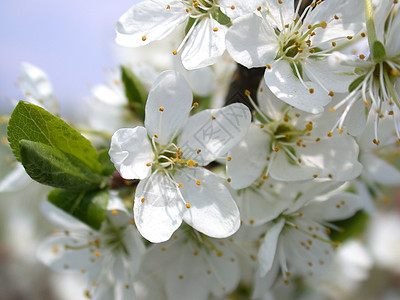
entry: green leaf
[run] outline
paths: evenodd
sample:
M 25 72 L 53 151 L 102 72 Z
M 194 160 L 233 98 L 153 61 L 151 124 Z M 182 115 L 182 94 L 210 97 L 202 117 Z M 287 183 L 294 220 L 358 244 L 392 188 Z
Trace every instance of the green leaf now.
M 130 69 L 124 66 L 121 66 L 121 79 L 124 84 L 126 97 L 127 97 L 129 104 L 134 110 L 137 115 L 143 120 L 145 115 L 145 105 L 148 94 L 147 91 L 141 82 L 134 74 Z
M 109 176 L 113 174 L 116 170 L 113 163 L 111 162 L 110 157 L 108 153 L 108 150 L 104 150 L 100 152 L 99 153 L 99 161 L 102 166 L 102 175 L 105 176 Z
M 82 191 L 97 189 L 102 181 L 102 176 L 94 172 L 87 166 L 74 156 L 61 151 L 48 145 L 27 140 L 20 140 L 20 153 L 21 161 L 26 171 L 30 177 L 40 183 L 63 189 Z
M 212 11 L 212 16 L 218 23 L 222 25 L 226 25 L 230 24 L 231 20 L 231 19 L 220 10 L 220 8 L 219 8 Z
M 100 229 L 102 221 L 106 218 L 106 211 L 109 198 L 109 193 L 105 190 L 99 190 L 87 192 L 75 192 L 64 190 L 52 190 L 48 196 L 47 200 L 67 213 L 75 217 L 96 230 Z
M 363 75 L 357 78 L 350 84 L 348 89 L 350 93 L 358 87 L 362 82 L 365 78 L 365 75 Z
M 22 139 L 44 144 L 60 150 L 65 153 L 74 156 L 85 164 L 95 172 L 99 173 L 101 169 L 98 159 L 97 153 L 95 149 L 88 140 L 64 121 L 46 111 L 42 108 L 26 102 L 20 101 L 14 110 L 9 121 L 8 130 L 8 138 L 14 154 L 18 161 L 21 161 L 20 152 L 20 147 L 19 143 Z
M 380 42 L 379 41 L 375 41 L 373 44 L 372 54 L 374 62 L 379 63 L 384 61 L 386 57 L 386 53 L 384 45 Z

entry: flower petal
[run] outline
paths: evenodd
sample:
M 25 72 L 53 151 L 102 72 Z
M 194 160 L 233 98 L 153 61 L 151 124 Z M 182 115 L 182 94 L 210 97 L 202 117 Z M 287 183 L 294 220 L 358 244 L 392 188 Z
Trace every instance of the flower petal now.
M 396 186 L 400 185 L 400 172 L 395 166 L 390 164 L 383 159 L 373 154 L 362 154 L 360 159 L 365 169 L 365 173 L 376 182 L 385 186 Z
M 181 23 L 185 21 L 189 16 L 185 10 L 185 6 L 181 3 L 175 0 L 174 4 L 170 4 L 171 1 L 163 0 L 146 0 L 135 5 L 122 15 L 115 26 L 116 34 L 117 32 L 116 42 L 120 45 L 128 47 L 136 47 L 145 45 L 152 41 L 162 39 L 170 33 Z
M 220 24 L 213 19 L 206 17 L 197 24 L 189 38 L 182 53 L 182 64 L 186 69 L 191 70 L 204 67 L 215 63 L 221 57 L 225 50 L 225 35 L 227 30 L 226 26 Z
M 329 138 L 323 138 L 318 142 L 303 142 L 307 147 L 298 147 L 294 148 L 296 152 L 296 158 L 301 159 L 301 163 L 292 159 L 285 151 L 281 150 L 276 153 L 270 172 L 271 177 L 277 180 L 292 181 L 310 179 L 314 177 L 323 178 L 331 178 L 337 181 L 344 181 L 353 179 L 360 175 L 363 166 L 358 161 L 358 145 L 351 136 L 342 135 Z
M 254 0 L 250 1 L 236 0 L 219 0 L 219 2 L 221 6 L 221 10 L 232 19 L 239 17 L 252 12 L 262 5 L 263 4 L 263 0 Z
M 184 158 L 192 159 L 200 165 L 205 165 L 227 153 L 233 147 L 245 136 L 249 128 L 251 120 L 251 115 L 249 109 L 244 105 L 240 103 L 235 103 L 219 109 L 211 109 L 200 112 L 189 118 L 183 129 L 182 133 L 178 138 L 178 145 L 183 153 Z
M 354 67 L 337 65 L 337 66 L 330 65 L 327 60 L 317 59 L 313 59 L 309 58 L 311 59 L 306 59 L 302 65 L 305 73 L 311 80 L 317 83 L 329 91 L 327 93 L 331 91 L 338 93 L 342 93 L 347 92 L 350 85 L 356 78 L 356 74 L 354 72 Z
M 331 196 L 327 199 L 323 201 L 315 201 L 311 203 L 302 209 L 302 212 L 305 217 L 313 219 L 319 221 L 332 221 L 343 220 L 348 218 L 352 216 L 359 210 L 363 208 L 362 199 L 357 195 L 350 193 L 346 193 L 342 192 L 344 193 L 336 194 Z
M 277 246 L 280 234 L 282 230 L 286 219 L 282 218 L 270 228 L 265 237 L 259 249 L 258 255 L 258 259 L 260 266 L 259 271 L 262 278 L 271 270 L 273 263 L 275 259 L 275 254 L 277 250 Z
M 135 195 L 134 208 L 134 217 L 137 228 L 143 237 L 153 243 L 157 243 L 167 241 L 173 233 L 182 224 L 182 218 L 183 200 L 178 192 L 177 187 L 164 173 L 156 173 L 146 179 L 141 181 L 137 187 Z
M 157 133 L 158 137 L 157 142 L 162 145 L 167 145 L 176 135 L 183 126 L 189 115 L 191 108 L 193 97 L 190 87 L 184 77 L 179 73 L 172 71 L 166 71 L 161 73 L 154 83 L 150 91 L 146 105 L 145 112 L 145 126 L 150 137 Z
M 323 111 L 325 106 L 331 101 L 330 96 L 319 85 L 314 82 L 308 81 L 304 81 L 305 87 L 298 78 L 297 78 L 288 61 L 282 60 L 281 61 L 275 62 L 271 69 L 267 68 L 264 77 L 265 81 L 272 92 L 281 100 L 301 110 L 315 114 Z M 310 91 L 311 88 L 312 94 Z
M 230 185 L 235 189 L 242 189 L 247 187 L 252 184 L 255 180 L 261 176 L 263 171 L 267 164 L 266 157 L 269 155 L 268 146 L 270 142 L 270 138 L 268 134 L 265 134 L 259 125 L 252 124 L 247 134 L 227 155 L 232 159 L 227 161 L 226 166 L 227 177 L 231 179 Z
M 139 126 L 133 128 L 122 128 L 115 132 L 111 140 L 111 144 L 109 152 L 110 158 L 116 168 L 123 178 L 128 179 L 142 179 L 148 177 L 151 171 L 151 166 L 145 165 L 152 162 L 154 158 L 154 155 L 151 144 L 148 138 L 146 128 Z
M 265 67 L 267 64 L 272 62 L 276 56 L 279 48 L 279 45 L 276 40 L 273 28 L 267 24 L 259 13 L 253 13 L 237 19 L 233 23 L 226 35 L 226 46 L 229 53 L 234 60 L 248 68 L 259 67 Z
M 197 230 L 209 236 L 217 238 L 224 238 L 229 236 L 236 232 L 240 225 L 240 220 L 239 211 L 232 197 L 227 189 L 217 176 L 204 168 L 199 167 L 197 168 L 185 168 L 176 173 L 175 178 L 178 182 L 184 184 L 180 189 L 186 202 L 190 204 L 190 208 L 184 209 L 183 220 Z

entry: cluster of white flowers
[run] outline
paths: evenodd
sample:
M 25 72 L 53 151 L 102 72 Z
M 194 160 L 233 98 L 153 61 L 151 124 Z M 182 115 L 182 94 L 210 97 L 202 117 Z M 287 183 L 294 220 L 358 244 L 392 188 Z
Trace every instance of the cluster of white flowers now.
M 267 299 L 292 298 L 300 281 L 319 299 L 330 296 L 314 286 L 341 285 L 324 274 L 327 270 L 343 270 L 336 252 L 343 229 L 337 221 L 350 220 L 356 214 L 375 213 L 374 199 L 383 197 L 382 186 L 400 186 L 400 171 L 389 161 L 399 155 L 400 123 L 400 4 L 392 0 L 366 1 L 220 0 L 145 0 L 135 5 L 120 18 L 115 26 L 118 44 L 129 47 L 151 47 L 153 41 L 161 40 L 174 31 L 181 37 L 156 51 L 171 56 L 170 70 L 165 71 L 149 59 L 147 64 L 133 63 L 130 69 L 148 92 L 142 121 L 129 105 L 120 71 L 110 74 L 109 84 L 94 86 L 85 135 L 109 146 L 109 155 L 116 171 L 110 180 L 107 213 L 100 230 L 96 231 L 46 202 L 41 211 L 59 228 L 40 245 L 37 256 L 43 263 L 56 270 L 81 272 L 87 287 L 83 294 L 89 299 L 182 299 Z M 20 86 L 29 101 L 57 114 L 57 103 L 46 75 L 36 67 L 24 63 Z M 221 106 L 218 99 L 231 82 L 229 76 L 248 86 L 234 95 L 227 106 Z M 230 72 L 232 61 L 249 69 L 262 67 L 266 70 L 261 78 L 242 78 Z M 17 189 L 22 166 L 0 180 L 0 192 Z M 349 282 L 363 280 L 365 272 L 356 272 Z M 366 264 L 360 263 L 364 270 L 370 267 L 369 257 Z M 256 80 L 257 90 L 251 88 L 251 80 Z M 358 52 L 348 52 L 355 45 Z

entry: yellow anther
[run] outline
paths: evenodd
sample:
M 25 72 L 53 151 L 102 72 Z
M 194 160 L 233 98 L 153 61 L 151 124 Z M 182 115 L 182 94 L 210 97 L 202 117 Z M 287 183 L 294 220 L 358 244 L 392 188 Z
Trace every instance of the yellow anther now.
M 162 106 L 160 106 L 159 109 L 159 111 L 163 112 L 164 111 L 164 107 Z
M 141 202 L 144 203 L 146 199 L 145 198 L 141 198 Z
M 178 51 L 176 50 L 174 50 L 172 51 L 173 55 L 177 55 L 178 53 Z
M 331 132 L 330 131 L 327 135 L 328 137 L 332 137 L 333 133 Z
M 190 12 L 189 8 L 186 8 L 185 10 L 188 14 Z
M 375 139 L 373 139 L 373 143 L 377 145 L 377 147 L 380 143 L 380 141 Z
M 291 274 L 291 272 L 287 271 L 286 272 L 286 276 L 290 276 Z
M 275 152 L 277 152 L 281 149 L 277 146 L 275 146 L 274 149 Z
M 317 142 L 321 141 L 320 140 L 319 136 L 318 139 L 317 137 L 315 141 Z
M 399 71 L 395 69 L 391 69 L 390 73 L 391 73 L 392 76 L 398 76 L 399 75 Z
M 199 254 L 198 251 L 194 251 L 193 254 L 195 256 L 197 256 Z
M 196 102 L 194 102 L 193 105 L 194 108 L 196 108 L 200 105 Z
M 179 279 L 183 280 L 181 279 L 183 279 L 183 275 L 179 275 Z
M 201 149 L 198 149 L 196 152 L 198 155 L 201 151 Z
M 298 162 L 301 163 L 302 162 L 301 158 L 298 158 Z
M 142 37 L 142 41 L 146 41 L 147 37 L 145 35 L 143 36 Z
M 114 209 L 115 210 L 113 210 L 110 212 L 114 215 L 117 215 L 118 213 L 118 211 Z
M 218 30 L 218 27 L 214 27 L 213 30 L 215 32 L 219 31 Z
M 184 184 L 180 183 L 178 185 L 179 188 L 183 187 L 183 185 Z
M 271 65 L 269 64 L 268 64 L 265 66 L 269 69 L 271 69 Z
M 166 5 L 168 6 L 165 8 L 170 9 L 171 8 L 170 5 Z
M 163 251 L 166 251 L 166 249 L 167 248 L 163 247 L 162 246 L 161 251 L 165 252 Z
M 227 178 L 227 182 L 231 182 L 231 178 Z
M 209 276 L 211 274 L 211 270 L 207 270 L 206 272 Z
M 351 36 L 347 36 L 347 39 L 350 40 L 354 37 Z
M 343 133 L 343 129 L 342 128 L 338 128 L 338 132 L 341 133 Z
M 96 251 L 95 254 L 94 252 L 95 257 L 100 257 L 100 253 Z
M 323 21 L 320 23 L 321 27 L 325 29 L 327 27 L 327 23 L 324 21 Z
M 312 25 L 310 24 L 306 27 L 309 29 L 313 28 L 312 27 Z
M 313 94 L 314 93 L 314 89 L 312 88 L 310 88 L 309 91 L 310 94 Z
M 196 184 L 199 185 L 201 185 L 201 181 L 200 180 L 196 180 Z
M 327 94 L 332 97 L 334 96 L 334 92 L 332 91 L 331 91 Z
M 365 55 L 361 54 L 359 56 L 360 59 L 365 59 Z
M 300 211 L 298 214 L 299 217 L 302 217 L 303 215 L 302 211 L 301 213 Z
M 305 125 L 306 129 L 306 130 L 310 131 L 314 128 L 313 127 L 312 123 L 309 123 Z
M 186 208 L 190 208 L 191 207 L 190 203 L 186 203 Z
M 158 135 L 156 134 L 153 135 L 154 138 L 158 138 Z
M 234 4 L 233 6 L 232 4 L 231 9 L 234 10 L 235 8 Z
M 92 297 L 89 291 L 87 289 L 84 293 L 85 297 L 90 298 L 88 299 L 92 298 Z
M 213 115 L 212 114 L 212 119 L 215 120 L 217 118 Z
M 134 220 L 131 220 L 130 223 L 131 225 L 135 225 L 135 224 Z
M 317 178 L 318 176 L 319 175 L 315 174 L 314 173 L 313 178 Z
M 150 163 L 146 163 L 146 166 L 149 167 L 153 164 Z
M 218 251 L 217 254 L 218 257 L 222 257 L 223 256 L 223 252 L 222 251 Z
M 249 222 L 250 224 L 254 224 L 254 220 L 250 220 Z
M 227 158 L 227 161 L 231 161 L 232 159 L 229 155 Z
M 260 10 L 262 9 L 260 5 L 257 9 L 258 11 L 262 11 Z
M 193 167 L 195 163 L 194 160 L 190 159 L 187 161 L 187 166 L 192 167 Z
M 328 177 L 331 178 L 333 177 L 332 174 L 328 174 Z
M 334 48 L 336 45 L 337 45 L 335 41 L 331 41 L 333 42 L 331 43 Z
M 340 18 L 336 15 L 334 15 L 334 19 L 338 20 Z
M 251 94 L 252 93 L 248 90 L 245 90 L 244 93 L 246 96 L 250 96 Z

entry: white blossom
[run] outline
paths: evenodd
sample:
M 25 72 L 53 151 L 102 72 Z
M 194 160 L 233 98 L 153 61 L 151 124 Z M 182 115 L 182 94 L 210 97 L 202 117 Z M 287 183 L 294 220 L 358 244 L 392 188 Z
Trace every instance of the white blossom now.
M 313 1 L 300 16 L 299 11 L 302 1 L 298 1 L 298 6 L 294 8 L 294 1 L 289 0 L 279 1 L 265 0 L 261 10 L 236 19 L 227 34 L 227 49 L 230 55 L 239 63 L 249 68 L 260 67 L 266 67 L 264 78 L 271 91 L 280 99 L 297 108 L 312 113 L 321 113 L 325 105 L 329 103 L 334 93 L 346 91 L 346 81 L 349 85 L 354 79 L 354 71 L 351 67 L 342 66 L 333 68 L 329 66 L 326 58 L 336 47 L 350 39 L 362 29 L 363 2 L 350 0 L 342 1 Z
M 118 197 L 112 194 L 109 201 L 106 220 L 104 221 L 100 230 L 96 231 L 55 207 L 46 202 L 43 211 L 52 222 L 61 227 L 55 231 L 53 235 L 44 240 L 38 249 L 38 258 L 43 263 L 56 271 L 73 272 L 79 272 L 83 274 L 87 288 L 84 293 L 88 298 L 97 299 L 104 299 L 129 300 L 134 299 L 133 283 L 145 250 L 143 242 L 132 224 L 131 219 L 122 202 Z
M 118 130 L 113 136 L 109 153 L 112 161 L 124 179 L 141 179 L 135 193 L 134 210 L 135 223 L 142 235 L 151 242 L 167 241 L 183 220 L 199 231 L 213 237 L 223 238 L 233 234 L 239 227 L 239 212 L 227 189 L 215 174 L 202 167 L 222 156 L 246 134 L 250 123 L 250 113 L 245 105 L 237 103 L 220 109 L 206 110 L 189 117 L 192 106 L 192 93 L 187 83 L 179 73 L 166 71 L 159 76 L 150 91 L 146 107 L 145 127 L 125 128 Z
M 296 109 L 288 105 L 276 98 L 267 87 L 263 80 L 257 93 L 260 107 L 257 111 L 261 123 L 253 123 L 244 139 L 228 153 L 230 159 L 227 163 L 227 175 L 233 188 L 238 189 L 244 188 L 254 183 L 258 184 L 269 176 L 278 180 L 291 181 L 317 178 L 326 178 L 338 181 L 351 180 L 359 175 L 362 167 L 358 160 L 358 145 L 352 137 L 344 134 L 327 134 L 330 128 L 329 111 L 319 115 L 311 115 Z M 248 153 L 252 154 L 245 160 L 241 159 Z

